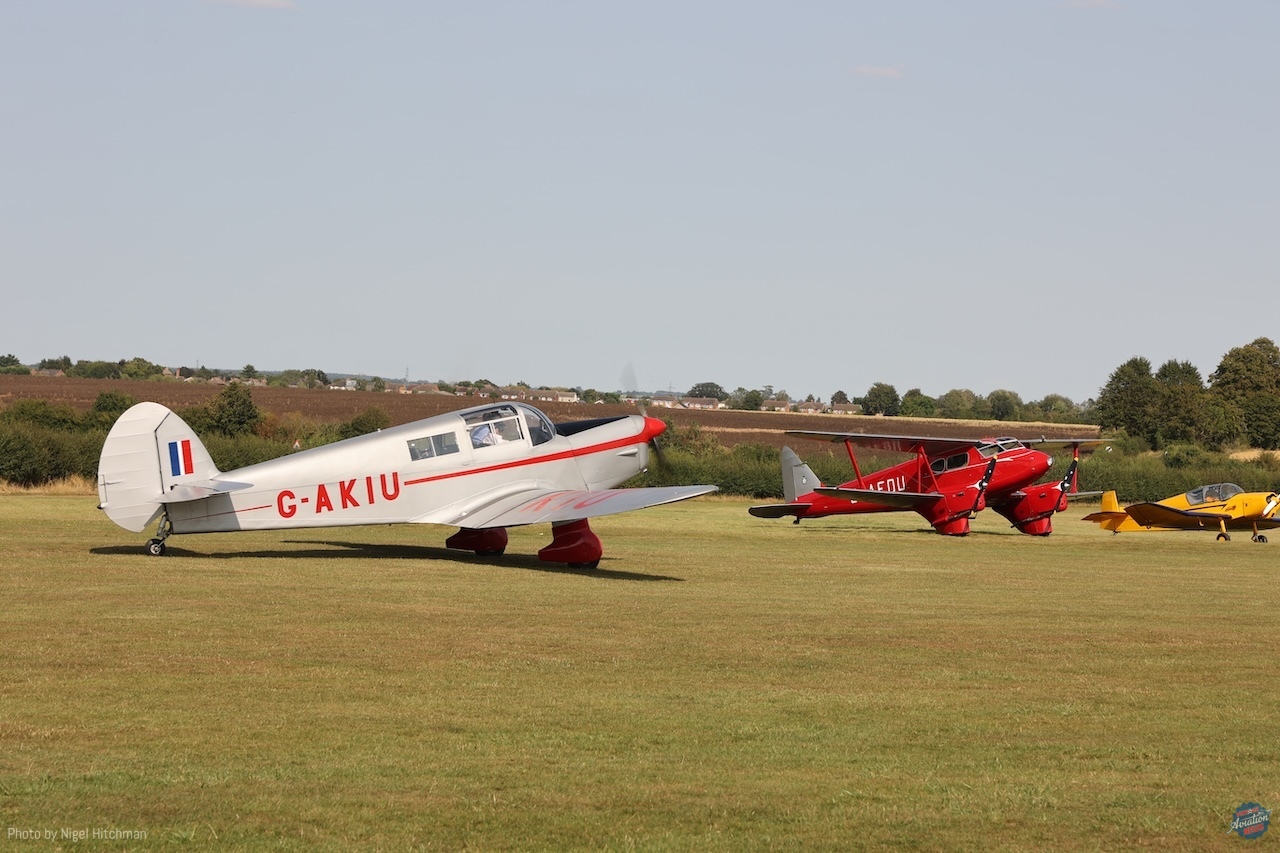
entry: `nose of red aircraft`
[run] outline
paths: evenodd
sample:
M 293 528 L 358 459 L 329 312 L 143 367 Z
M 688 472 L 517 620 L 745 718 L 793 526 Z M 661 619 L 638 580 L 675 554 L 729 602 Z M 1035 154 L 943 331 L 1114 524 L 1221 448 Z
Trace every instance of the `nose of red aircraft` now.
M 642 432 L 642 439 L 647 442 L 660 435 L 666 430 L 666 424 L 662 420 L 648 416 L 644 416 L 644 428 Z

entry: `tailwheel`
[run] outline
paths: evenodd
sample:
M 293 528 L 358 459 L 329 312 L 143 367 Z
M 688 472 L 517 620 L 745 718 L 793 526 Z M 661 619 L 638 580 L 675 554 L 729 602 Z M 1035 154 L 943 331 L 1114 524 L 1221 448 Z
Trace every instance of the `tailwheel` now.
M 1268 540 L 1266 536 L 1262 534 L 1259 534 L 1252 537 L 1252 541 L 1262 544 L 1267 544 Z
M 1220 532 L 1216 538 L 1219 541 L 1230 541 L 1230 535 L 1225 532 Z
M 569 567 L 575 569 L 582 569 L 593 570 L 598 568 L 599 564 L 599 559 L 588 562 L 584 562 L 568 563 Z
M 162 516 L 157 527 L 157 536 L 147 541 L 145 547 L 146 553 L 152 556 L 163 556 L 166 551 L 165 541 L 172 532 L 172 527 L 166 511 Z

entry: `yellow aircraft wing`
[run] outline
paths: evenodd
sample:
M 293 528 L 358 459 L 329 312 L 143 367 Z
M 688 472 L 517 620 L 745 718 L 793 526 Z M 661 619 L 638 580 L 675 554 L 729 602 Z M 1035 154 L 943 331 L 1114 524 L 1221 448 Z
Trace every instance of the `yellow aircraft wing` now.
M 1219 527 L 1222 522 L 1229 522 L 1233 520 L 1233 516 L 1226 514 L 1198 512 L 1177 509 L 1158 503 L 1139 503 L 1127 507 L 1125 511 L 1135 522 L 1145 527 L 1154 527 L 1178 529 L 1214 529 Z

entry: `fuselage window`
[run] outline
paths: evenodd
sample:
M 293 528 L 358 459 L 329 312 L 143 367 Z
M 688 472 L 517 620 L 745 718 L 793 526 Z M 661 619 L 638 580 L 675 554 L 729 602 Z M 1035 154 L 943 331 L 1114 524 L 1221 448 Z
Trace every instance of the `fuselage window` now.
M 951 455 L 945 458 L 937 458 L 931 464 L 931 470 L 936 474 L 940 474 L 946 471 L 965 467 L 969 461 L 969 454 L 966 452 Z
M 413 461 L 451 454 L 460 451 L 455 432 L 449 432 L 410 440 L 407 443 L 411 459 Z

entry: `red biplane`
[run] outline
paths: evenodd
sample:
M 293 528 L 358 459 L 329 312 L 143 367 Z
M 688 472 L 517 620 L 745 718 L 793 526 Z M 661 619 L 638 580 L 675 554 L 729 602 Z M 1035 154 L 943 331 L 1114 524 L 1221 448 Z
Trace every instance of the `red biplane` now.
M 1072 439 L 1023 440 L 1007 437 L 992 439 L 943 438 L 806 431 L 787 431 L 787 435 L 845 443 L 856 478 L 836 487 L 826 487 L 789 447 L 781 449 L 785 503 L 754 506 L 748 512 L 762 518 L 796 517 L 794 521 L 840 514 L 905 511 L 916 511 L 941 534 L 960 536 L 969 533 L 971 516 L 989 506 L 1026 534 L 1044 536 L 1052 531 L 1052 515 L 1067 508 L 1067 495 L 1078 494 L 1076 476 L 1080 453 L 1105 443 L 1100 440 Z M 853 447 L 912 454 L 912 459 L 866 475 L 862 474 Z M 1047 451 L 1072 449 L 1072 461 L 1059 481 L 1036 483 L 1052 467 L 1053 459 Z

